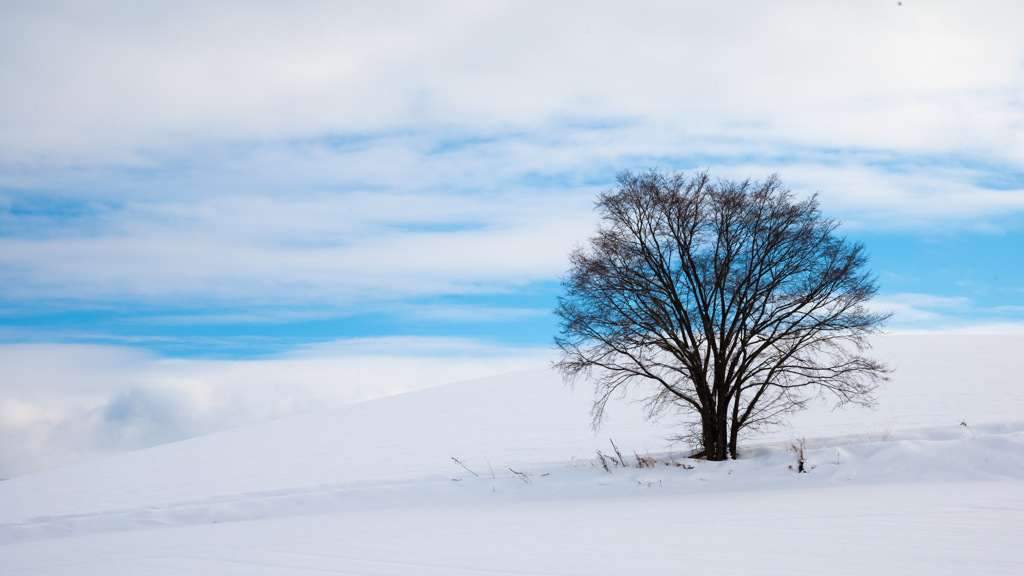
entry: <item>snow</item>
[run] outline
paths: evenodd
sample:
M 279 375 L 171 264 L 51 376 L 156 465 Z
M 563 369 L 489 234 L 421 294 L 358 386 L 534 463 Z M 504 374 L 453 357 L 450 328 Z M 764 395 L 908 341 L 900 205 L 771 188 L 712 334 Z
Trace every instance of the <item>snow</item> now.
M 588 429 L 589 390 L 584 383 L 573 393 L 545 368 L 432 388 L 247 427 L 0 482 L 0 574 L 615 574 L 630 573 L 675 574 L 696 570 L 735 574 L 1017 574 L 1024 560 L 1024 392 L 1024 337 L 890 336 L 877 340 L 875 354 L 896 366 L 893 381 L 880 393 L 877 411 L 818 405 L 794 419 L 791 427 L 745 441 L 740 460 L 716 463 L 683 459 L 684 447 L 669 444 L 667 423 L 643 423 L 639 405 L 620 402 L 599 435 Z M 605 471 L 595 465 L 595 450 L 614 455 L 611 438 L 632 466 Z M 795 473 L 796 455 L 789 445 L 806 438 L 806 474 Z M 658 459 L 656 467 L 636 468 L 636 454 Z

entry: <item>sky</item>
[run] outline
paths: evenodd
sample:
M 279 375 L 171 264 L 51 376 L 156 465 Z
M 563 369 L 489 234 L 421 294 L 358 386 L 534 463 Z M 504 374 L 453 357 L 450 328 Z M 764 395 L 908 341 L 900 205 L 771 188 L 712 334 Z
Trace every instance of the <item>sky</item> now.
M 1024 334 L 1024 7 L 1012 2 L 723 2 L 66 2 L 0 3 L 0 413 L 0 478 L 340 403 L 540 365 L 553 359 L 554 306 L 569 251 L 595 231 L 594 199 L 621 170 L 707 170 L 716 178 L 761 179 L 774 172 L 801 198 L 818 192 L 823 214 L 844 222 L 839 232 L 866 245 L 881 288 L 873 306 L 896 313 L 887 329 L 894 333 Z

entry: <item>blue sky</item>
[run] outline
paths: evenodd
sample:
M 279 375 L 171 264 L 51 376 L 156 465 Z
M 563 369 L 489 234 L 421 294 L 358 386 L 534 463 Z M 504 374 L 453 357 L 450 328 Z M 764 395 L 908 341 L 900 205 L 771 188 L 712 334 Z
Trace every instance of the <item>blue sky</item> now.
M 35 433 L 74 460 L 85 448 L 68 448 L 75 425 L 93 431 L 97 454 L 288 413 L 268 398 L 296 407 L 339 402 L 543 363 L 552 357 L 553 305 L 568 251 L 594 231 L 593 199 L 622 169 L 709 170 L 718 177 L 758 179 L 776 171 L 797 195 L 819 194 L 823 213 L 846 222 L 840 232 L 867 245 L 882 288 L 876 306 L 893 311 L 892 332 L 1024 333 L 1024 40 L 1018 30 L 1024 11 L 1012 2 L 909 2 L 842 3 L 662 2 L 621 4 L 332 2 L 37 3 L 0 6 L 0 311 L 0 351 L 13 375 L 0 383 L 0 476 L 4 449 Z M 191 408 L 151 434 L 99 427 L 104 407 L 137 389 L 139 397 Z M 267 402 L 241 409 L 225 374 L 245 374 L 265 384 Z M 385 375 L 354 368 L 384 357 L 396 368 Z M 34 469 L 29 455 L 10 470 Z

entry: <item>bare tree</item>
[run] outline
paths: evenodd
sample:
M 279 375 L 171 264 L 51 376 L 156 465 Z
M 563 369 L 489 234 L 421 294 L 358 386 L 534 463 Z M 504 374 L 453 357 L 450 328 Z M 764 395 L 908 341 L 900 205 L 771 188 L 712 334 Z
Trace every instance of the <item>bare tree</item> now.
M 579 247 L 570 254 L 571 268 L 562 281 L 564 293 L 558 302 L 561 331 L 555 340 L 563 355 L 555 365 L 569 384 L 584 376 L 597 385 L 592 414 L 594 428 L 600 427 L 608 399 L 632 385 L 645 385 L 648 418 L 670 412 L 684 415 L 685 438 L 701 448 L 710 461 L 736 457 L 739 435 L 779 423 L 817 396 L 829 392 L 840 404 L 872 405 L 874 389 L 887 378 L 887 366 L 861 355 L 889 315 L 872 312 L 864 306 L 877 290 L 874 278 L 864 269 L 867 261 L 864 246 L 835 235 L 838 222 L 821 217 L 816 196 L 799 202 L 774 174 L 763 182 L 712 182 L 706 172 L 691 176 L 655 172 L 621 172 L 616 187 L 602 193 L 596 205 L 602 221 L 588 247 Z

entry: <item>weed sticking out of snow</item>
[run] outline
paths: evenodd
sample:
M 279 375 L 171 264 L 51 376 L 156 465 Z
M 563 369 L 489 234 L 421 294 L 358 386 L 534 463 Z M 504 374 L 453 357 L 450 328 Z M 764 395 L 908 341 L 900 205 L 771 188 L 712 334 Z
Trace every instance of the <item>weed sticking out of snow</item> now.
M 865 426 L 863 436 L 857 432 L 853 432 L 854 436 L 862 443 L 887 442 L 899 417 L 893 414 L 885 420 L 880 428 L 876 427 L 871 427 Z
M 678 462 L 668 453 L 664 459 L 656 458 L 650 454 L 649 450 L 645 449 L 645 456 L 638 455 L 637 450 L 633 450 L 636 463 L 634 467 L 640 469 L 662 467 L 679 467 L 689 470 L 694 468 L 694 466 Z M 606 472 L 611 473 L 613 467 L 631 468 L 629 461 L 621 453 L 613 441 L 609 440 L 618 457 L 603 454 L 600 449 L 596 449 L 597 461 L 589 466 L 598 467 L 603 468 Z M 578 459 L 573 456 L 565 467 L 582 467 L 586 466 Z
M 800 439 L 798 442 L 794 441 L 790 446 L 791 450 L 797 453 L 796 471 L 799 473 L 806 473 L 805 464 L 805 449 L 806 443 L 804 439 Z M 795 468 L 790 464 L 789 469 L 793 470 Z
M 635 456 L 637 461 L 637 467 L 640 468 L 649 467 L 653 468 L 658 464 L 657 460 L 650 456 L 649 451 L 647 452 L 646 456 L 641 457 L 634 451 Z
M 829 464 L 833 464 L 837 466 L 843 464 L 843 463 L 840 459 L 840 452 L 837 448 L 836 453 L 836 458 L 835 462 L 828 462 Z
M 595 464 L 588 464 L 574 456 L 569 459 L 571 460 L 565 466 L 566 468 L 570 468 L 593 467 Z
M 610 442 L 615 452 L 618 457 L 618 461 L 623 467 L 627 467 L 628 465 L 625 459 L 615 444 L 613 440 L 610 439 Z
M 527 484 L 533 484 L 529 477 L 529 474 L 522 472 L 518 472 L 509 467 L 509 470 L 517 477 L 523 481 Z
M 479 475 L 473 471 L 468 468 L 464 463 L 464 462 L 454 457 L 452 457 L 452 459 L 455 463 L 468 471 L 474 475 L 474 476 L 479 477 Z

